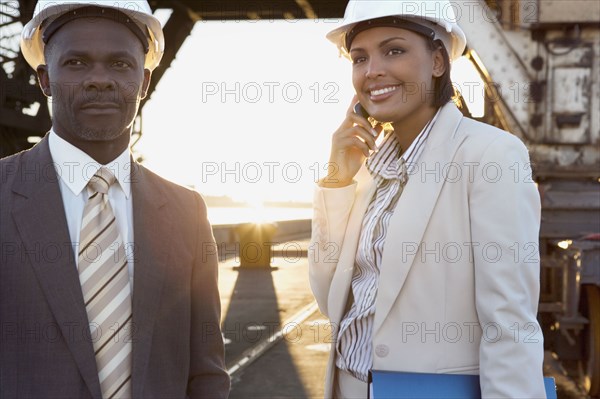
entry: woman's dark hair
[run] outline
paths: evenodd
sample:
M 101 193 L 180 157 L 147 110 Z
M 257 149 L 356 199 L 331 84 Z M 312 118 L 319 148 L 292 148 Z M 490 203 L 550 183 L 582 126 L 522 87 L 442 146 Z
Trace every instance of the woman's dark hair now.
M 445 70 L 442 76 L 435 78 L 434 87 L 434 93 L 433 106 L 438 108 L 451 101 L 456 94 L 451 80 L 450 69 L 451 67 L 448 53 L 441 40 L 435 40 L 426 38 L 427 44 L 430 51 L 434 51 L 439 48 L 442 54 Z

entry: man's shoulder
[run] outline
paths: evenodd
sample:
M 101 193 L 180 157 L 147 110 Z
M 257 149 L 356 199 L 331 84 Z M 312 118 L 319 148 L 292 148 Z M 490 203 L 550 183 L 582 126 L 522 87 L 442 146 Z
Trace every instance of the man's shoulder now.
M 42 162 L 52 164 L 52 160 L 49 151 L 47 138 L 43 138 L 39 143 L 28 149 L 16 153 L 0 159 L 0 166 L 1 168 L 0 173 L 5 173 L 10 172 L 12 168 L 17 167 L 26 162 L 36 163 L 40 164 L 40 167 L 44 167 L 47 165 L 41 165 Z
M 184 201 L 202 201 L 200 194 L 192 188 L 179 184 L 165 178 L 148 168 L 140 164 L 136 164 L 136 168 L 139 168 L 139 172 L 143 174 L 145 181 L 158 187 L 165 192 L 166 195 L 171 199 L 177 198 Z M 133 176 L 131 181 L 135 181 L 135 176 Z
M 21 165 L 24 161 L 29 155 L 31 149 L 29 149 L 0 159 L 0 181 L 2 184 L 2 186 L 8 186 L 15 179 L 19 172 Z
M 199 193 L 191 188 L 176 183 L 161 176 L 140 164 L 136 164 L 136 170 L 144 176 L 140 181 L 147 186 L 140 191 L 146 193 L 155 191 L 160 191 L 159 198 L 168 203 L 171 210 L 171 217 L 181 223 L 186 223 L 192 220 L 197 220 L 198 217 L 205 218 L 207 213 L 207 209 L 205 201 Z M 134 175 L 131 182 L 135 182 L 136 178 Z
M 141 164 L 136 163 L 136 167 L 140 169 L 140 172 L 144 174 L 144 177 L 150 181 L 154 184 L 160 185 L 162 189 L 175 191 L 184 194 L 188 194 L 196 192 L 190 188 L 180 184 L 174 182 L 162 176 Z
M 47 135 L 41 141 L 30 148 L 4 158 L 0 159 L 0 183 L 4 186 L 8 186 L 16 180 L 23 182 L 56 181 L 54 165 L 49 149 Z
M 0 159 L 0 165 L 4 166 L 18 164 L 20 163 L 22 158 L 31 150 L 29 149 L 30 150 L 25 150 L 8 156 Z

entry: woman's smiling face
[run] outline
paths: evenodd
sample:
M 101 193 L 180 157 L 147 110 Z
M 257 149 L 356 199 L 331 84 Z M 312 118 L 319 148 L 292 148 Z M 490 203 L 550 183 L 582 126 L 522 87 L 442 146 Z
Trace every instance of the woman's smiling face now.
M 442 75 L 445 69 L 443 59 L 440 50 L 431 50 L 423 36 L 408 30 L 391 27 L 376 27 L 361 32 L 353 40 L 350 47 L 350 55 L 353 65 L 352 79 L 359 101 L 373 118 L 381 122 L 390 122 L 401 125 L 405 122 L 431 109 L 434 95 L 434 78 Z

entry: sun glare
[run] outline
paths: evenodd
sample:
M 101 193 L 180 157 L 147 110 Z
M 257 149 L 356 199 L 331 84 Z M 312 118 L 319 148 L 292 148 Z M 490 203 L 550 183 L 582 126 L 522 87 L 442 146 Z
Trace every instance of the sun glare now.
M 354 93 L 351 81 L 351 63 L 339 56 L 335 47 L 325 39 L 325 34 L 336 25 L 332 20 L 299 20 L 293 21 L 260 21 L 198 22 L 143 110 L 144 136 L 135 149 L 144 159 L 147 166 L 168 178 L 181 184 L 193 187 L 206 196 L 227 196 L 235 202 L 243 202 L 254 206 L 256 218 L 262 219 L 263 202 L 311 203 L 315 182 L 325 174 L 332 135 L 342 121 Z M 453 64 L 452 77 L 461 91 L 472 114 L 477 117 L 483 113 L 483 81 L 467 58 L 461 58 Z

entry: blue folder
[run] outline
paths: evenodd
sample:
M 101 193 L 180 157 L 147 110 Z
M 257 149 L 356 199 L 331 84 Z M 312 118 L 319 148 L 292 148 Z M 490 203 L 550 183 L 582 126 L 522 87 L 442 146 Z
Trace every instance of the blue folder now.
M 372 370 L 369 374 L 369 388 L 368 399 L 469 399 L 480 399 L 481 395 L 478 375 L 442 374 L 419 373 L 384 371 Z M 557 399 L 554 378 L 545 377 L 544 382 L 546 390 L 547 399 Z

